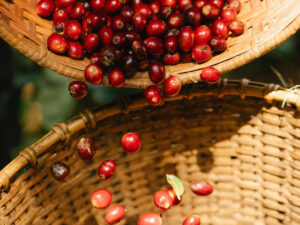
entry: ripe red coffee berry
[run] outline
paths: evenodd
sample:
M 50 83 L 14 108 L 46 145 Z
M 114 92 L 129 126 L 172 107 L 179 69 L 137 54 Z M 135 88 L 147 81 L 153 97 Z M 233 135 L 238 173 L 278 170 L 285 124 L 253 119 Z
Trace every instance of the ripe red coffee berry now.
M 220 19 L 216 19 L 218 20 L 215 20 L 211 28 L 212 28 L 212 32 L 216 35 L 221 37 L 225 39 L 228 37 L 229 31 L 227 24 L 222 20 Z
M 228 25 L 234 20 L 236 20 L 237 16 L 237 14 L 235 10 L 231 9 L 223 9 L 221 13 L 221 19 Z
M 112 18 L 112 25 L 113 29 L 117 32 L 119 32 L 123 31 L 126 27 L 126 21 L 124 17 L 120 16 L 115 16 L 113 17 Z
M 68 87 L 71 96 L 74 98 L 78 99 L 82 99 L 83 98 L 87 95 L 88 91 L 88 87 L 84 82 L 78 81 L 74 81 L 69 84 L 69 89 Z
M 147 100 L 151 105 L 156 106 L 160 104 L 162 97 L 162 95 L 160 89 L 154 85 L 147 87 L 145 91 L 145 96 Z
M 199 216 L 195 215 L 190 215 L 184 220 L 183 225 L 200 225 L 200 220 Z
M 64 32 L 65 34 L 69 40 L 75 40 L 79 39 L 82 33 L 81 24 L 76 20 L 71 20 L 67 22 Z
M 154 1 L 150 3 L 149 6 L 151 9 L 153 13 L 154 14 L 155 14 L 159 13 L 160 7 L 159 1 Z
M 220 72 L 216 69 L 213 67 L 204 67 L 200 74 L 201 81 L 202 80 L 206 82 L 212 84 L 218 82 L 221 76 Z
M 110 191 L 109 191 L 105 189 L 100 189 L 96 191 L 91 195 L 91 203 L 93 206 L 94 207 L 98 209 L 104 209 L 108 207 L 111 203 L 112 199 L 112 195 L 111 195 Z
M 99 52 L 95 52 L 97 53 L 93 53 L 90 57 L 90 62 L 91 64 L 95 64 L 100 65 L 100 57 Z
M 173 9 L 175 9 L 177 4 L 177 0 L 162 0 L 160 1 L 161 7 L 165 6 L 169 6 Z
M 173 188 L 171 186 L 167 191 L 172 200 L 172 205 L 174 206 L 179 204 L 180 202 L 180 200 L 178 199 L 176 194 Z
M 166 65 L 175 65 L 179 63 L 181 58 L 181 56 L 179 52 L 174 52 L 176 53 L 167 53 L 163 56 L 163 60 Z
M 195 194 L 200 195 L 208 195 L 212 193 L 213 191 L 213 186 L 209 183 L 205 181 L 195 181 L 197 182 L 193 182 L 191 186 L 191 189 Z
M 165 48 L 168 52 L 173 53 L 177 51 L 178 45 L 177 38 L 174 36 L 170 36 L 172 37 L 168 37 L 165 39 L 164 46 Z
M 55 8 L 55 4 L 53 0 L 41 0 L 37 3 L 36 7 L 36 11 L 39 16 L 43 17 L 47 17 L 51 15 Z
M 151 64 L 150 63 L 149 73 L 149 77 L 152 82 L 156 84 L 158 84 L 162 82 L 164 80 L 165 76 L 165 68 L 163 64 L 159 62 L 155 62 Z
M 80 139 L 77 144 L 77 152 L 79 156 L 82 160 L 87 161 L 87 162 L 92 160 L 94 156 L 95 152 L 95 146 L 93 141 L 89 138 L 83 138 L 85 137 L 81 138 Z
M 101 68 L 98 65 L 94 64 L 90 64 L 85 68 L 84 75 L 86 80 L 92 84 L 96 85 L 101 83 L 103 79 L 103 72 Z
M 67 20 L 57 20 L 53 22 L 53 30 L 58 33 L 63 34 L 65 28 L 67 23 Z
M 49 49 L 50 50 L 55 53 L 61 54 L 65 52 L 66 52 L 68 45 L 67 41 L 65 37 L 59 34 L 55 33 L 54 33 L 50 35 L 47 40 L 47 45 Z
M 126 76 L 124 76 L 122 71 L 118 69 L 116 69 L 112 70 L 109 74 L 109 81 L 112 86 L 116 88 L 120 88 L 124 85 L 125 77 Z
M 229 28 L 233 35 L 239 35 L 243 33 L 244 31 L 244 23 L 239 20 L 235 20 L 231 22 L 229 26 Z
M 195 42 L 196 44 L 207 43 L 211 40 L 212 36 L 212 32 L 210 28 L 206 26 L 201 25 L 203 26 L 199 26 L 194 30 L 195 36 Z
M 227 8 L 235 10 L 238 14 L 239 13 L 241 8 L 241 4 L 239 0 L 226 0 L 225 7 L 224 5 L 225 10 Z
M 130 132 L 125 134 L 124 134 L 121 139 L 121 143 L 124 150 L 129 153 L 133 153 L 139 151 L 141 147 L 141 142 L 140 138 L 138 134 L 134 132 Z
M 160 216 L 158 214 L 154 213 L 146 213 L 141 216 L 140 217 L 137 223 L 137 225 L 162 225 L 162 220 Z
M 149 55 L 156 59 L 158 59 L 163 55 L 164 49 L 164 45 L 162 39 L 161 39 L 157 37 L 150 37 L 146 39 L 145 40 L 144 42 L 147 48 Z
M 165 81 L 163 85 L 164 92 L 167 96 L 172 97 L 178 95 L 181 89 L 181 83 L 179 79 L 175 76 L 169 76 Z
M 217 7 L 217 6 L 210 2 L 205 3 L 202 7 L 202 13 L 204 17 L 210 20 L 215 19 L 219 16 L 220 10 L 221 9 Z
M 159 190 L 161 191 L 157 191 L 154 195 L 153 199 L 154 203 L 159 209 L 163 210 L 167 210 L 172 207 L 172 202 L 173 202 L 167 191 L 163 190 Z
M 92 7 L 93 11 L 97 12 L 101 12 L 103 10 L 106 0 L 91 0 L 90 5 L 91 3 L 91 9 Z
M 69 7 L 67 6 L 72 6 L 75 2 L 77 0 L 56 0 L 55 3 L 57 8 L 62 9 Z
M 200 43 L 202 44 L 195 45 L 192 50 L 192 57 L 194 61 L 199 62 L 203 62 L 207 61 L 212 57 L 212 53 L 211 49 L 209 45 L 204 43 Z
M 97 30 L 98 29 L 102 26 L 104 26 L 106 24 L 107 20 L 107 15 L 102 12 L 96 13 L 92 12 L 94 13 L 90 13 L 86 18 L 87 25 Z
M 99 48 L 100 42 L 100 38 L 98 34 L 94 33 L 89 33 L 85 38 L 83 43 L 84 49 L 85 49 L 87 53 L 91 53 L 97 51 Z
M 193 1 L 191 0 L 178 0 L 178 5 L 181 10 L 183 9 L 185 5 L 189 4 L 193 4 Z
M 122 33 L 118 33 L 114 34 L 114 35 L 112 39 L 112 45 L 114 45 L 116 47 L 121 47 L 125 44 L 126 38 L 125 40 L 125 35 Z
M 170 16 L 168 19 L 168 26 L 172 28 L 179 28 L 183 26 L 184 22 L 184 16 L 182 12 L 181 14 L 181 12 L 177 10 L 178 11 L 176 11 L 171 15 Z
M 133 17 L 134 13 L 134 11 L 133 7 L 126 5 L 124 6 L 123 6 L 120 14 L 127 20 L 125 21 L 131 21 Z
M 65 164 L 61 162 L 56 162 L 52 164 L 50 168 L 50 172 L 53 177 L 57 180 L 62 182 L 63 181 L 65 180 L 68 175 L 69 175 L 70 171 L 69 167 Z
M 85 13 L 85 8 L 83 3 L 82 2 L 78 2 L 76 3 L 74 4 L 76 5 L 73 5 L 69 13 L 68 13 L 70 17 L 70 18 L 74 19 L 79 20 L 82 18 Z
M 67 20 L 69 18 L 68 14 L 64 11 L 66 10 L 60 9 L 56 9 L 58 10 L 55 10 L 52 16 L 52 17 L 54 21 L 63 20 Z
M 218 52 L 224 51 L 227 47 L 227 43 L 225 39 L 218 36 L 213 36 L 209 43 L 213 51 Z
M 113 36 L 114 33 L 112 28 L 107 26 L 103 26 L 105 27 L 101 27 L 98 32 L 100 38 L 100 42 L 101 41 L 103 46 L 107 46 L 111 45 L 111 43 Z
M 106 180 L 113 176 L 114 173 L 116 169 L 116 163 L 112 160 L 107 160 L 103 162 L 102 162 L 99 167 L 98 170 L 98 176 L 99 176 L 101 180 Z
M 146 28 L 147 35 L 150 36 L 161 36 L 167 31 L 167 27 L 164 21 L 159 19 L 155 19 L 157 20 L 151 20 L 148 24 Z
M 198 8 L 200 10 L 202 10 L 203 5 L 204 6 L 207 1 L 205 0 L 195 0 L 194 2 L 194 6 Z
M 119 205 L 115 205 L 108 209 L 108 210 L 105 215 L 105 220 L 107 224 L 111 225 L 115 224 L 125 217 L 125 210 L 123 206 Z
M 201 22 L 202 16 L 200 11 L 197 7 L 193 6 L 194 7 L 190 7 L 187 11 L 186 9 L 185 16 L 185 21 L 186 21 L 188 25 L 195 27 L 199 26 Z
M 178 43 L 181 50 L 185 52 L 189 52 L 192 48 L 194 44 L 194 32 L 191 27 L 185 26 L 186 27 L 181 28 L 178 35 Z
M 117 13 L 121 10 L 122 5 L 120 1 L 118 0 L 106 0 L 106 2 L 104 6 L 104 12 L 105 12 L 110 15 L 113 15 Z
M 82 58 L 84 53 L 83 51 L 83 47 L 81 43 L 82 42 L 74 41 L 69 41 L 68 44 L 68 56 L 75 59 L 80 59 Z
M 143 15 L 147 18 L 148 18 L 152 15 L 152 11 L 150 7 L 146 4 L 142 3 L 138 4 L 134 9 L 134 11 L 135 13 L 139 13 Z
M 132 22 L 134 27 L 137 32 L 141 32 L 146 28 L 147 22 L 147 17 L 144 15 L 140 13 L 135 13 L 133 16 Z
M 222 8 L 224 3 L 224 1 L 222 0 L 209 0 L 209 2 L 213 4 L 219 8 Z

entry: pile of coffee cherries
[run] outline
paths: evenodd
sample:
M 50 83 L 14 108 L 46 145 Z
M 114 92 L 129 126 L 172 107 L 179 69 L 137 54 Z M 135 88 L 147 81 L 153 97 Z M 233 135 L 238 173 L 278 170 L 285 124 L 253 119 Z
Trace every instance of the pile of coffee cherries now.
M 102 82 L 104 74 L 108 74 L 109 81 L 113 87 L 119 88 L 123 86 L 125 79 L 131 77 L 137 70 L 144 71 L 148 70 L 149 76 L 154 85 L 149 87 L 145 91 L 146 99 L 153 105 L 159 105 L 162 94 L 157 85 L 163 84 L 163 91 L 166 96 L 173 96 L 179 93 L 181 85 L 179 79 L 171 74 L 166 74 L 164 65 L 173 65 L 183 62 L 189 62 L 193 61 L 200 63 L 207 61 L 214 55 L 225 50 L 227 46 L 226 41 L 229 35 L 241 35 L 244 30 L 244 24 L 236 18 L 241 8 L 240 0 L 78 0 L 40 0 L 37 4 L 36 8 L 38 15 L 53 19 L 53 32 L 48 38 L 48 49 L 55 53 L 66 55 L 74 59 L 81 59 L 85 56 L 90 59 L 90 63 L 85 69 L 84 74 L 85 78 L 89 83 L 97 85 Z M 80 81 L 74 81 L 69 84 L 70 93 L 74 98 L 80 99 L 86 96 L 88 89 L 87 85 Z M 201 79 L 210 83 L 217 82 L 221 75 L 216 69 L 209 67 L 200 74 Z
M 169 209 L 173 206 L 178 205 L 181 201 L 181 199 L 171 186 L 168 190 L 160 190 L 155 193 L 153 197 L 153 201 L 156 207 L 162 212 Z M 96 150 L 94 143 L 90 138 L 83 137 L 79 139 L 77 146 L 77 153 L 82 160 L 89 163 L 94 157 Z M 90 199 L 92 206 L 98 209 L 103 210 L 109 207 L 112 201 L 112 195 L 110 191 L 106 189 L 98 189 L 92 194 Z M 128 153 L 133 153 L 138 152 L 141 148 L 141 140 L 138 134 L 130 131 L 122 136 L 121 143 L 124 150 Z M 106 223 L 110 225 L 116 224 L 125 217 L 126 211 L 122 205 L 117 204 L 112 206 L 106 211 L 105 218 Z M 102 181 L 110 179 L 114 174 L 116 170 L 116 164 L 114 160 L 105 160 L 98 166 L 98 176 Z M 51 175 L 57 180 L 61 182 L 65 181 L 70 172 L 70 168 L 62 162 L 56 162 L 51 165 L 50 170 Z M 203 196 L 211 194 L 213 191 L 212 185 L 205 181 L 194 181 L 191 186 L 191 190 L 197 195 Z M 144 213 L 138 220 L 137 225 L 162 225 L 162 216 L 155 213 Z M 200 218 L 196 215 L 190 215 L 184 220 L 183 225 L 200 225 Z

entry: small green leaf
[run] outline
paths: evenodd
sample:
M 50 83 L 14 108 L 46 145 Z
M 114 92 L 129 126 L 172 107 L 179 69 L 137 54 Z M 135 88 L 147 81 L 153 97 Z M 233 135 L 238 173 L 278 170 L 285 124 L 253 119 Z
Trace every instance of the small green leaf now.
M 176 194 L 178 199 L 180 200 L 181 198 L 181 196 L 184 192 L 184 187 L 182 182 L 177 176 L 168 174 L 166 175 L 167 179 L 167 182 L 171 185 L 174 190 Z

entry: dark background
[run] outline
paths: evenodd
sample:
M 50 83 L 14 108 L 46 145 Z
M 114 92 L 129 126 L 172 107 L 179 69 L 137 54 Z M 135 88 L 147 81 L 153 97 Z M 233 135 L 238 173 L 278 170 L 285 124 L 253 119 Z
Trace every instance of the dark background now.
M 116 89 L 108 87 L 89 85 L 89 92 L 87 97 L 81 100 L 75 100 L 69 95 L 68 90 L 69 79 L 58 75 L 47 69 L 40 67 L 32 61 L 13 49 L 0 39 L 0 58 L 1 62 L 0 89 L 0 140 L 1 146 L 0 151 L 0 169 L 5 165 L 24 148 L 33 143 L 52 128 L 55 123 L 59 121 L 65 121 L 77 113 L 85 108 L 98 106 L 110 102 L 120 95 L 128 95 L 142 90 L 130 89 Z M 291 87 L 300 83 L 300 32 L 281 45 L 266 55 L 242 67 L 241 67 L 222 76 L 231 79 L 236 79 L 247 78 L 254 81 L 258 81 L 270 83 L 277 83 L 287 87 Z

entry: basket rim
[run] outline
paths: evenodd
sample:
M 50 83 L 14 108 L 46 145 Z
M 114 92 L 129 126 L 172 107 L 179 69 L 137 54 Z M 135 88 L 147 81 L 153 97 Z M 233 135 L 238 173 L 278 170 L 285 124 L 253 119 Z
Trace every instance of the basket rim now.
M 209 63 L 207 64 L 217 68 L 221 73 L 225 73 L 248 63 L 270 51 L 288 39 L 300 29 L 300 10 L 299 12 L 286 27 L 281 30 L 273 37 L 261 43 L 255 43 L 249 40 L 251 46 L 250 50 L 246 50 L 238 55 L 231 58 L 221 60 L 216 63 Z M 59 74 L 77 80 L 85 81 L 82 70 L 65 65 L 59 63 L 52 58 L 47 48 L 41 47 L 37 52 L 20 39 L 20 35 L 16 35 L 15 32 L 11 32 L 11 28 L 6 26 L 0 21 L 0 37 L 20 52 L 40 65 L 46 67 Z M 199 74 L 202 69 L 200 68 L 193 68 L 197 63 L 187 63 L 186 66 L 188 69 L 181 72 L 180 71 L 176 72 L 176 65 L 172 66 L 166 66 L 166 71 L 171 74 L 179 77 L 182 84 L 186 84 L 195 83 L 201 81 Z M 148 72 L 137 72 L 138 76 L 130 79 L 126 79 L 123 87 L 132 88 L 144 89 L 153 84 L 148 77 L 149 76 L 140 77 Z M 110 86 L 109 81 L 107 76 L 105 76 L 102 83 L 105 86 Z M 295 5 L 295 10 L 299 9 L 300 5 Z M 0 6 L 0 12 L 3 10 Z M 186 65 L 181 63 L 178 65 Z
M 20 171 L 27 166 L 36 167 L 38 158 L 50 151 L 52 146 L 60 144 L 64 145 L 68 143 L 73 135 L 83 130 L 95 129 L 97 127 L 97 123 L 107 118 L 120 113 L 127 114 L 132 110 L 141 109 L 150 105 L 144 97 L 142 92 L 129 97 L 120 98 L 106 105 L 97 108 L 85 110 L 64 123 L 58 123 L 53 127 L 51 131 L 46 134 L 30 146 L 21 151 L 18 156 L 3 168 L 0 172 L 0 192 L 9 190 L 10 182 L 16 175 Z M 286 89 L 276 84 L 269 84 L 258 82 L 252 82 L 247 79 L 237 80 L 231 80 L 223 79 L 215 85 L 210 85 L 203 83 L 195 84 L 184 87 L 178 96 L 171 98 L 167 98 L 161 103 L 161 107 L 166 102 L 178 101 L 184 99 L 190 100 L 195 97 L 208 96 L 216 96 L 218 99 L 228 95 L 231 96 L 240 96 L 243 100 L 247 97 L 254 97 L 263 99 L 270 104 L 273 102 L 281 102 L 283 107 L 290 105 L 294 106 L 300 112 L 300 91 L 296 91 L 293 89 Z

